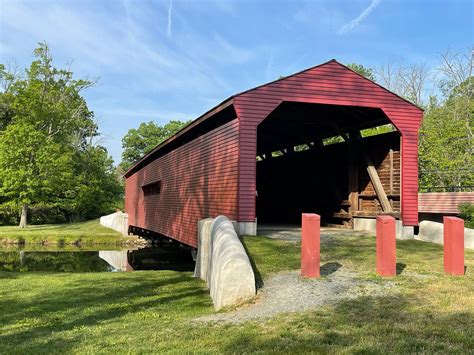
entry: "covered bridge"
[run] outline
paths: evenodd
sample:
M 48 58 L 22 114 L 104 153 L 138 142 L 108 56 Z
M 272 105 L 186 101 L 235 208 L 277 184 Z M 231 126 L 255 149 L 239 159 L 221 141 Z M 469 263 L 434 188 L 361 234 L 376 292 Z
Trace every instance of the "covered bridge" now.
M 129 216 L 129 224 L 133 231 L 148 231 L 172 238 L 193 247 L 197 246 L 197 226 L 198 220 L 222 214 L 238 222 L 243 234 L 256 233 L 256 221 L 266 223 L 300 223 L 301 212 L 314 212 L 322 215 L 322 223 L 339 225 L 351 228 L 354 218 L 372 218 L 381 213 L 389 213 L 402 220 L 404 226 L 418 225 L 418 161 L 417 138 L 423 112 L 418 107 L 335 61 L 331 61 L 232 96 L 198 118 L 186 127 L 156 147 L 126 172 L 126 198 L 125 209 Z M 360 131 L 388 124 L 393 124 L 393 132 L 366 137 Z

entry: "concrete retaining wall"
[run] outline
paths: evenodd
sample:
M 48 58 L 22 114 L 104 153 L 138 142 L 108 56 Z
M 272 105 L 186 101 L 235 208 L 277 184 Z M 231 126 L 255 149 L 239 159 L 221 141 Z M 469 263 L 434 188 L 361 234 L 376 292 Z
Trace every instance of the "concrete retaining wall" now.
M 419 232 L 415 239 L 425 241 L 427 241 L 443 245 L 444 243 L 444 228 L 443 223 L 434 222 L 430 221 L 422 221 L 419 225 Z M 474 249 L 474 229 L 464 228 L 464 240 L 465 248 Z
M 376 230 L 376 218 L 354 218 L 354 230 L 358 230 L 372 232 L 375 236 Z M 414 227 L 408 226 L 403 226 L 401 220 L 396 220 L 396 238 L 401 240 L 410 239 L 414 239 Z
M 442 245 L 444 240 L 444 230 L 443 223 L 428 221 L 423 221 L 419 223 L 419 230 L 418 235 L 414 235 L 414 228 L 412 227 L 402 226 L 402 221 L 398 220 L 396 222 L 396 238 L 401 240 L 406 239 L 414 239 L 436 243 Z M 370 232 L 375 235 L 376 231 L 376 219 L 364 218 L 354 218 L 354 230 L 362 230 Z M 474 249 L 474 229 L 465 228 L 465 248 Z
M 120 211 L 115 213 L 100 217 L 100 224 L 105 227 L 113 229 L 121 233 L 125 236 L 129 235 L 128 234 L 128 216 L 127 214 Z
M 251 264 L 243 246 L 238 237 L 232 222 L 226 216 L 219 216 L 214 219 L 207 219 L 199 221 L 198 226 L 198 249 L 194 276 L 202 279 L 206 281 L 216 310 L 229 306 L 237 304 L 254 297 L 256 293 L 255 278 Z

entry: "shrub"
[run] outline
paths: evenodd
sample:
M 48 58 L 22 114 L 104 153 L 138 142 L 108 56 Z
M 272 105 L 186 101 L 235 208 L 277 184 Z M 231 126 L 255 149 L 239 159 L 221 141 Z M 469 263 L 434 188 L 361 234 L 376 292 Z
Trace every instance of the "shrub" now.
M 461 203 L 458 207 L 458 208 L 460 212 L 459 217 L 463 219 L 465 222 L 465 227 L 470 228 L 474 228 L 474 204 L 467 202 L 465 203 Z
M 28 224 L 55 224 L 71 222 L 78 218 L 75 215 L 74 211 L 72 207 L 52 204 L 37 204 L 29 207 L 28 218 Z M 18 225 L 20 220 L 20 207 L 11 203 L 0 204 L 0 225 Z
M 12 225 L 19 224 L 20 215 L 19 213 L 19 209 L 16 205 L 9 203 L 2 203 L 4 204 L 0 204 L 0 225 Z
M 35 225 L 36 224 L 58 224 L 71 222 L 80 218 L 75 218 L 75 214 L 72 207 L 56 204 L 37 204 L 30 207 L 28 215 L 28 223 Z

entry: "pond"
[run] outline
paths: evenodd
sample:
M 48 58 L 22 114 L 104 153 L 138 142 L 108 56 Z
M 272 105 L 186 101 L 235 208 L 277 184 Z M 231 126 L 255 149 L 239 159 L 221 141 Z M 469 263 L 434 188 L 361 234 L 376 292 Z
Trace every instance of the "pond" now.
M 147 247 L 136 250 L 83 250 L 79 248 L 65 250 L 60 248 L 44 248 L 38 247 L 32 250 L 19 248 L 0 250 L 0 271 L 24 272 L 119 272 L 141 270 L 163 270 L 190 271 L 194 270 L 194 262 L 189 250 L 179 247 Z

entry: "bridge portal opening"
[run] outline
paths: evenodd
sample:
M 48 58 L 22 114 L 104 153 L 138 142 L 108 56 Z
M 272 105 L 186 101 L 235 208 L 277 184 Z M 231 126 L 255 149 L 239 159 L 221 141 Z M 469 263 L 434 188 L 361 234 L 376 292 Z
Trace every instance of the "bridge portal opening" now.
M 301 224 L 301 213 L 320 213 L 322 225 L 352 227 L 354 218 L 373 218 L 379 214 L 391 214 L 399 219 L 400 213 L 400 135 L 383 111 L 378 108 L 290 102 L 282 102 L 257 128 L 257 142 L 256 213 L 259 224 Z

